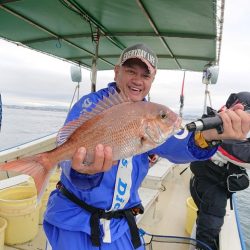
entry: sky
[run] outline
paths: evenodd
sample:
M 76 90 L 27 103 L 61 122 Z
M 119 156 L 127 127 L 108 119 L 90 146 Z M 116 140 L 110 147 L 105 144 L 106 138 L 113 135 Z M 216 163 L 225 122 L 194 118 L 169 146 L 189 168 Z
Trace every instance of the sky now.
M 62 106 L 67 107 L 71 101 L 76 85 L 71 79 L 70 72 L 70 64 L 52 57 L 22 47 L 4 40 L 0 39 L 0 90 L 4 104 L 13 105 L 35 105 L 40 106 L 47 105 Z M 209 90 L 213 108 L 219 109 L 224 103 L 231 92 L 250 91 L 250 34 L 249 30 L 250 20 L 250 0 L 225 0 L 225 11 L 219 75 L 217 83 L 213 85 L 209 85 Z M 179 111 L 179 99 L 183 75 L 183 72 L 174 71 L 158 70 L 157 74 L 150 93 L 151 101 L 160 103 L 168 106 L 177 112 Z M 205 86 L 202 82 L 202 73 L 192 72 L 186 72 L 184 95 L 184 114 L 189 113 L 202 114 L 203 110 L 205 94 Z M 109 82 L 113 81 L 114 74 L 112 70 L 111 71 L 98 72 L 97 79 L 97 89 L 104 87 Z M 88 93 L 91 85 L 90 74 L 88 70 L 82 69 L 82 81 L 80 84 L 80 95 Z

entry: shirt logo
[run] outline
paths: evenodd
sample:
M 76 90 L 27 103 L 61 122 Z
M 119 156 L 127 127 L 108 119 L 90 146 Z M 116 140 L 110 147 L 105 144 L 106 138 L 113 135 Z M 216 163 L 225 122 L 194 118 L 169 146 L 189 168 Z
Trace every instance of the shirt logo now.
M 90 98 L 87 98 L 83 101 L 82 108 L 85 109 L 89 108 L 92 104 L 92 102 Z
M 175 138 L 180 139 L 184 139 L 188 136 L 189 132 L 187 129 L 183 129 L 180 133 L 174 135 Z
M 85 98 L 87 99 L 83 100 L 82 107 L 82 109 L 80 113 L 83 114 L 85 112 L 91 111 L 87 109 L 93 104 L 93 103 L 90 98 Z

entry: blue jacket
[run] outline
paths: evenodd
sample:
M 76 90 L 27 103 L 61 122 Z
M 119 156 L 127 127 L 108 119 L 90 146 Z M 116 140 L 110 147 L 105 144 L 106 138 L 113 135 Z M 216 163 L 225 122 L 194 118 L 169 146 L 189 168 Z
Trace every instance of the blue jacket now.
M 174 136 L 170 137 L 165 143 L 149 152 L 134 156 L 132 159 L 133 168 L 132 169 L 132 186 L 130 192 L 130 197 L 124 209 L 136 206 L 142 202 L 138 194 L 138 190 L 142 182 L 148 171 L 149 165 L 148 154 L 156 154 L 169 160 L 175 163 L 185 163 L 198 160 L 208 159 L 216 152 L 217 148 L 207 149 L 202 149 L 196 146 L 194 142 L 194 137 L 192 133 L 188 133 L 182 140 Z M 104 209 L 109 210 L 112 204 L 117 171 L 118 167 L 113 166 L 108 172 L 91 175 L 81 174 L 71 169 L 71 161 L 65 161 L 60 164 L 62 171 L 61 181 L 67 189 L 79 198 L 92 206 Z M 66 198 L 57 189 L 51 193 L 44 219 L 49 223 L 59 228 L 74 231 L 81 231 L 90 234 L 90 227 L 89 222 L 90 214 Z M 115 87 L 115 83 L 110 83 L 108 87 L 82 97 L 74 106 L 66 119 L 66 123 L 76 119 L 84 110 L 91 111 L 91 109 L 103 96 L 107 96 Z M 125 219 L 112 219 L 110 224 L 112 241 L 120 237 L 124 232 L 128 230 L 128 226 Z

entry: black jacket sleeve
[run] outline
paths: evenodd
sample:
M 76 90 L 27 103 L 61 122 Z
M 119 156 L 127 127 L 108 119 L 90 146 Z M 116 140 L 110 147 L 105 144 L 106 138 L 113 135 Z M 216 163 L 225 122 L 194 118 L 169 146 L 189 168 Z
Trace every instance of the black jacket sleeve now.
M 246 163 L 250 163 L 250 139 L 249 139 L 245 141 L 225 140 L 221 145 L 221 148 L 227 152 L 229 157 L 231 156 L 237 158 L 237 159 Z

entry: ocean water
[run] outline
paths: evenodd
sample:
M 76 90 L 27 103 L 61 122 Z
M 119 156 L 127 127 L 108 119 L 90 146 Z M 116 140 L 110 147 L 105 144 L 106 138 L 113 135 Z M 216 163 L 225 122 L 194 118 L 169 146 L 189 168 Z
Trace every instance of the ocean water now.
M 56 132 L 62 127 L 65 119 L 67 115 L 67 111 L 63 109 L 52 107 L 33 107 L 11 106 L 3 106 L 3 113 L 2 128 L 0 134 L 0 151 L 9 148 L 37 139 Z M 250 203 L 250 188 L 245 190 L 237 193 L 236 197 L 238 208 L 237 208 L 240 220 L 241 227 L 246 244 L 246 249 L 250 250 L 250 215 L 249 211 Z M 190 120 L 195 119 L 195 116 L 186 116 L 184 120 Z M 250 170 L 249 173 L 250 176 Z
M 53 107 L 36 107 L 14 106 L 3 106 L 2 122 L 2 126 L 0 134 L 0 150 L 6 149 L 18 145 L 37 139 L 56 132 L 63 126 L 67 113 L 66 109 L 61 109 Z

